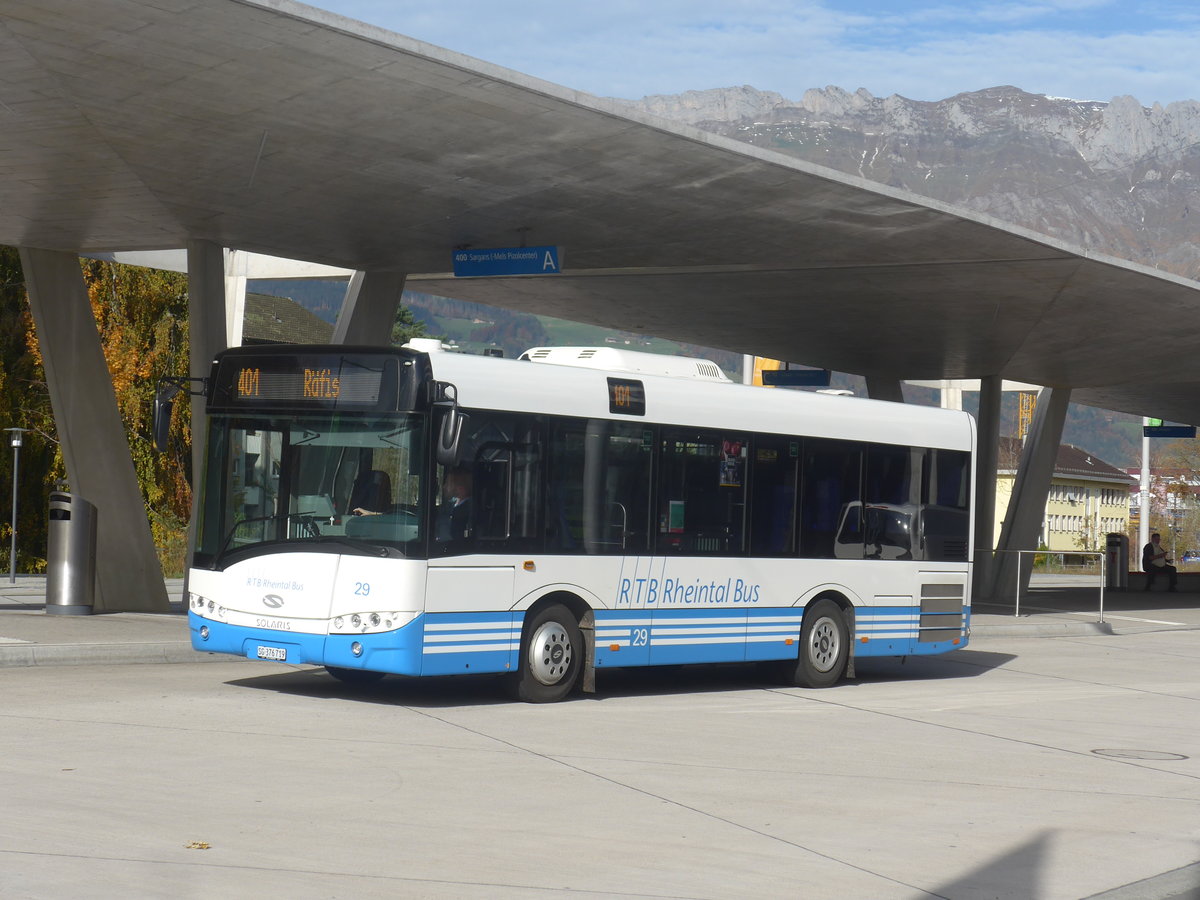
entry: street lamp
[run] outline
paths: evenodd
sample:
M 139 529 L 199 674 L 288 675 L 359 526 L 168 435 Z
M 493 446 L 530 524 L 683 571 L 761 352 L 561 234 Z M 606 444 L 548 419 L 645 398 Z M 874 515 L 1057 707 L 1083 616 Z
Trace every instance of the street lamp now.
M 5 429 L 10 435 L 10 441 L 13 449 L 12 500 L 11 523 L 10 568 L 9 584 L 16 584 L 15 572 L 17 553 L 18 484 L 19 456 L 23 435 L 27 429 L 16 427 Z

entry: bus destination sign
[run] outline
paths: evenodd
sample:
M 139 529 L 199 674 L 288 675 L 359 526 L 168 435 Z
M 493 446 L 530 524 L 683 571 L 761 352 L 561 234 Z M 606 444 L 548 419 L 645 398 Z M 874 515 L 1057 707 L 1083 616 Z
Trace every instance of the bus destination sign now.
M 342 400 L 343 377 L 334 375 L 331 368 L 316 369 L 305 367 L 300 374 L 267 372 L 267 393 L 264 394 L 262 369 L 258 366 L 247 366 L 239 370 L 235 395 L 240 399 L 294 399 L 296 383 L 300 384 L 300 399 L 329 400 Z M 379 373 L 367 373 L 367 395 L 355 399 L 372 403 L 378 398 Z M 351 385 L 361 390 L 362 373 L 356 373 L 361 377 L 357 380 L 351 375 Z
M 609 403 L 610 413 L 617 414 L 641 416 L 645 416 L 645 391 L 643 383 L 639 380 L 613 378 L 608 378 Z
M 241 354 L 223 359 L 218 368 L 214 396 L 217 406 L 224 405 L 219 398 L 234 406 L 260 407 L 273 404 L 296 408 L 311 406 L 372 408 L 378 406 L 385 395 L 393 396 L 397 387 L 394 360 L 366 357 L 361 354 L 300 355 L 300 354 Z

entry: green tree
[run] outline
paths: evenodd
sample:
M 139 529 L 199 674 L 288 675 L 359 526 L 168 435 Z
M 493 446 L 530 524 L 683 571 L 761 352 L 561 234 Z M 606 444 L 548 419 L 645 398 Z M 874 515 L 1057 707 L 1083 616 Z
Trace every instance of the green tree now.
M 416 319 L 410 306 L 402 303 L 398 306 L 391 334 L 391 344 L 396 345 L 402 345 L 411 339 L 428 337 L 425 323 Z
M 48 493 L 64 472 L 45 378 L 32 334 L 32 324 L 18 252 L 15 248 L 0 246 L 0 415 L 3 419 L 3 428 L 18 427 L 29 429 L 21 448 L 18 478 L 18 553 L 16 572 L 44 572 L 47 527 Z M 12 480 L 12 454 L 0 451 L 0 469 L 6 489 L 2 495 L 7 499 L 10 495 Z M 9 546 L 12 533 L 11 514 L 5 513 L 0 535 L 4 548 Z M 3 450 L 7 451 L 10 442 L 4 441 Z

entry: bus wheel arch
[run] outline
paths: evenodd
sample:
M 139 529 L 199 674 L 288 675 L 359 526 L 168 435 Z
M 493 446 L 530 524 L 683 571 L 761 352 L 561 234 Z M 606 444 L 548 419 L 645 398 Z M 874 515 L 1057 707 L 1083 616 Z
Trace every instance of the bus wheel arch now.
M 593 616 L 590 608 L 579 596 L 559 591 L 539 599 L 525 614 L 517 670 L 512 679 L 516 698 L 528 702 L 554 702 L 564 699 L 577 687 L 586 669 L 585 690 L 591 684 Z
M 853 677 L 854 606 L 845 596 L 835 592 L 825 592 L 809 600 L 805 606 L 797 657 L 794 661 L 789 660 L 785 669 L 785 679 L 791 684 L 807 688 L 819 688 L 833 686 L 845 677 Z

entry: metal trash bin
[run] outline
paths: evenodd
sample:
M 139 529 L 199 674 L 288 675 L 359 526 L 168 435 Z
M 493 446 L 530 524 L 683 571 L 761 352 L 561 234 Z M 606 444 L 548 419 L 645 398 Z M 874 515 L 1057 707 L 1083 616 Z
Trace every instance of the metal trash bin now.
M 1129 585 L 1129 540 L 1127 535 L 1120 533 L 1109 533 L 1106 537 L 1106 588 L 1111 589 L 1127 590 Z
M 56 491 L 50 493 L 49 506 L 46 599 L 46 613 L 58 615 L 88 615 L 92 613 L 95 595 L 97 540 L 97 509 L 90 502 L 66 492 Z

